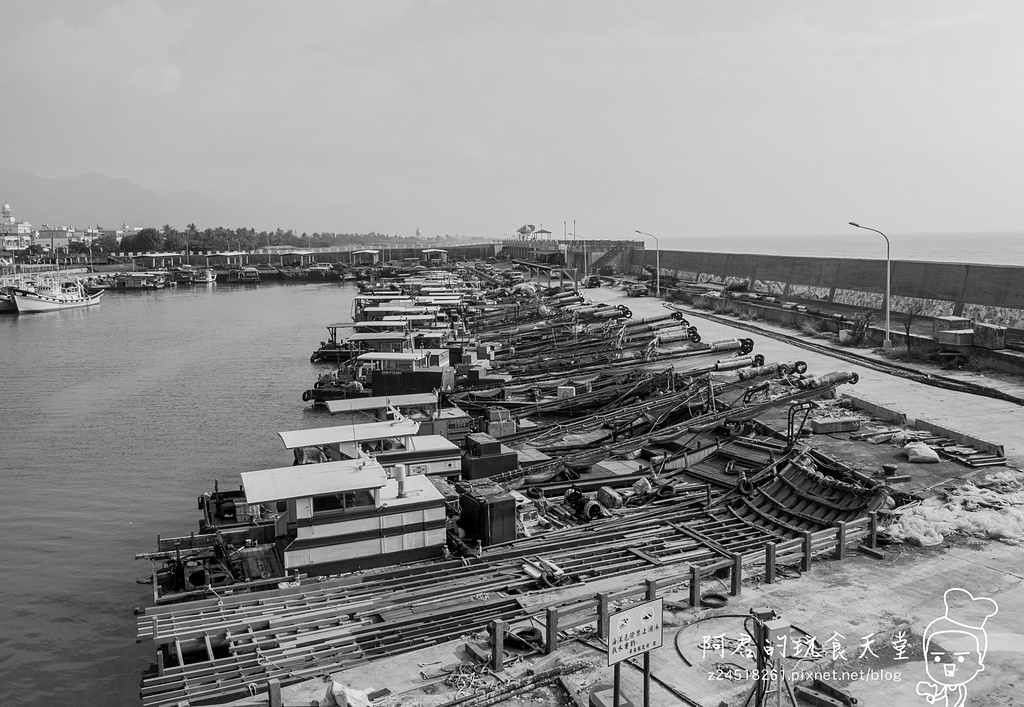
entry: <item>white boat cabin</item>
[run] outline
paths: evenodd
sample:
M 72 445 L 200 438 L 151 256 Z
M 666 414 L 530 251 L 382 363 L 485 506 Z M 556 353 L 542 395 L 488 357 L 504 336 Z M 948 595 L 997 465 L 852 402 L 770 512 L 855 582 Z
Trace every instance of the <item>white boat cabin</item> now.
M 355 412 L 365 412 L 371 414 L 379 421 L 388 420 L 395 409 L 404 416 L 411 410 L 419 410 L 431 415 L 438 409 L 438 396 L 432 393 L 418 393 L 403 395 L 381 396 L 326 401 L 327 410 L 332 414 Z
M 396 320 L 364 321 L 359 321 L 347 326 L 351 326 L 357 333 L 362 332 L 379 332 L 410 331 L 412 328 L 412 323 L 403 319 Z
M 419 349 L 414 351 L 390 353 L 367 353 L 357 356 L 357 362 L 368 364 L 375 370 L 390 371 L 409 371 L 448 366 L 450 365 L 450 352 L 446 349 L 441 348 L 437 349 Z
M 284 567 L 288 574 L 297 571 L 315 575 L 332 574 L 441 556 L 446 542 L 445 499 L 427 476 L 388 479 L 383 467 L 375 461 L 364 459 L 289 467 L 242 473 L 241 480 L 249 504 L 285 503 L 288 510 L 277 519 L 276 533 Z
M 361 453 L 373 454 L 391 449 L 405 448 L 408 440 L 418 434 L 420 423 L 413 420 L 402 419 L 387 421 L 280 432 L 278 433 L 287 449 L 292 450 L 305 447 L 329 448 L 335 458 L 357 459 Z
M 406 304 L 397 304 L 393 303 L 365 306 L 358 313 L 361 320 L 375 321 L 395 316 L 408 317 L 414 315 L 429 315 L 432 320 L 439 314 L 443 315 L 438 307 L 416 306 L 411 300 Z
M 420 422 L 419 436 L 438 435 L 459 445 L 466 435 L 473 431 L 474 419 L 462 409 L 453 405 L 441 408 L 435 393 L 417 393 L 403 395 L 381 396 L 326 401 L 327 410 L 333 414 L 343 414 L 347 416 L 370 415 L 379 421 L 384 421 L 398 415 Z

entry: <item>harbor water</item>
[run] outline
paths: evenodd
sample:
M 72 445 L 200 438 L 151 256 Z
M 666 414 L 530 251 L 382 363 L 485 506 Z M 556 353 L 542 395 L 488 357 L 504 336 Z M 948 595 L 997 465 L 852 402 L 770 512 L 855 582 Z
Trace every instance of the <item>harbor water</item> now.
M 237 487 L 240 472 L 291 464 L 292 459 L 276 432 L 327 425 L 330 415 L 301 401 L 301 395 L 327 367 L 310 365 L 308 357 L 326 335 L 326 324 L 350 320 L 354 284 L 266 284 L 252 285 L 211 285 L 146 292 L 108 292 L 98 307 L 0 318 L 0 358 L 3 362 L 3 424 L 0 460 L 5 510 L 0 519 L 3 600 L 0 609 L 0 676 L 4 705 L 137 705 L 141 672 L 156 659 L 152 642 L 136 644 L 133 608 L 150 604 L 151 586 L 136 581 L 149 575 L 150 562 L 134 559 L 135 552 L 154 551 L 157 534 L 185 535 L 198 528 L 197 497 L 219 480 L 222 488 Z

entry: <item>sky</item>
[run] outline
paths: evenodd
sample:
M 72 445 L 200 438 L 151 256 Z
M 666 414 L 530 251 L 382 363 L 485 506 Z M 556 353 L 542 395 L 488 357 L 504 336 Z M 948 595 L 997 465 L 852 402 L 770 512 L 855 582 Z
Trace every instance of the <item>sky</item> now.
M 663 247 L 691 235 L 706 237 L 834 234 L 852 220 L 892 233 L 1024 230 L 1018 179 L 1024 158 L 1024 2 L 1000 1 L 891 0 L 825 3 L 814 0 L 638 0 L 359 0 L 172 0 L 51 0 L 5 4 L 0 52 L 0 87 L 4 103 L 2 166 L 43 176 L 71 176 L 94 171 L 159 191 L 193 190 L 210 197 L 254 199 L 285 204 L 282 221 L 305 230 L 327 230 L 326 224 L 304 223 L 303 212 L 330 208 L 348 232 L 508 235 L 523 223 L 592 238 L 638 238 L 635 229 L 657 234 Z

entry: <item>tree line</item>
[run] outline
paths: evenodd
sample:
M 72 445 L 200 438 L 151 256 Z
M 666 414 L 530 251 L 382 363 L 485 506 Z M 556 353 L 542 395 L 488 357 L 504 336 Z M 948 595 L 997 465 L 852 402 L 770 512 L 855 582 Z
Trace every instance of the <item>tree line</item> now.
M 108 252 L 175 252 L 198 251 L 249 251 L 272 246 L 292 246 L 298 248 L 322 248 L 344 245 L 367 245 L 387 242 L 395 246 L 420 244 L 426 241 L 448 241 L 450 236 L 436 236 L 432 238 L 395 236 L 372 232 L 365 234 L 318 232 L 297 234 L 293 230 L 257 231 L 253 228 L 233 228 L 220 227 L 200 229 L 193 223 L 189 223 L 183 231 L 166 224 L 161 229 L 145 228 L 136 233 L 123 236 L 118 244 L 113 236 L 105 236 L 94 242 L 93 249 Z

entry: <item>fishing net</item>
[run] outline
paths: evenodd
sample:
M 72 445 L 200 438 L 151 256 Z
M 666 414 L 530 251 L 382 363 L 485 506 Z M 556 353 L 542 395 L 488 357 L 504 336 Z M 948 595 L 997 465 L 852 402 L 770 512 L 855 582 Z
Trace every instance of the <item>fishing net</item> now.
M 900 510 L 897 520 L 887 527 L 887 532 L 894 540 L 922 546 L 931 546 L 943 543 L 946 535 L 955 533 L 1019 544 L 1024 540 L 1024 473 L 1012 470 L 1005 470 L 985 476 L 981 481 L 967 483 L 954 489 L 946 490 L 943 495 L 926 499 L 917 505 Z

